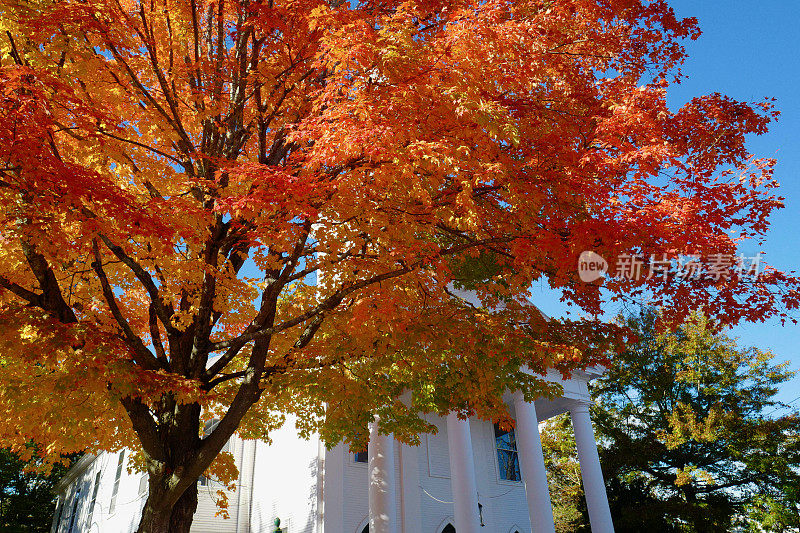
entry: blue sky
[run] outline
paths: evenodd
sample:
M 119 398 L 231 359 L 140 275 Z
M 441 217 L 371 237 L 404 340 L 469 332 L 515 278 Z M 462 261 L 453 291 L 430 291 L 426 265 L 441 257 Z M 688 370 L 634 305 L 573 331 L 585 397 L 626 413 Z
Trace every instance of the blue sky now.
M 776 97 L 781 116 L 766 135 L 750 138 L 748 146 L 754 155 L 777 158 L 776 176 L 781 185 L 780 194 L 785 197 L 785 208 L 772 217 L 772 226 L 762 250 L 766 262 L 783 271 L 797 270 L 800 266 L 800 114 L 800 15 L 800 5 L 794 0 L 670 0 L 679 17 L 697 17 L 703 33 L 698 40 L 685 43 L 690 57 L 682 68 L 688 79 L 668 91 L 669 106 L 676 108 L 695 96 L 719 92 L 743 101 L 759 101 L 766 97 Z M 777 319 L 767 322 L 736 327 L 732 332 L 742 346 L 753 346 L 774 351 L 777 360 L 788 360 L 793 369 L 800 370 L 800 325 L 782 324 Z M 793 407 L 800 407 L 800 376 L 783 385 L 777 399 L 786 402 L 794 400 Z M 558 315 L 558 304 L 551 300 L 546 290 L 534 287 L 533 298 L 549 314 Z M 748 255 L 757 250 L 742 249 Z M 800 312 L 794 316 L 800 321 Z

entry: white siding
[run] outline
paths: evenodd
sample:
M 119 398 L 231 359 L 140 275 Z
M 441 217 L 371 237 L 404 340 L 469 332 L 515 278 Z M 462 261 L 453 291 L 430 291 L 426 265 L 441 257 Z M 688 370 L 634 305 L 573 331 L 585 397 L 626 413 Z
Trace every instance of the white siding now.
M 69 475 L 74 477 L 60 497 L 66 496 L 64 511 L 59 524 L 55 524 L 54 532 L 66 533 L 69 529 L 77 488 L 81 487 L 77 511 L 73 525 L 72 533 L 87 533 L 91 532 L 110 533 L 126 533 L 135 531 L 144 501 L 139 492 L 139 483 L 141 475 L 137 473 L 128 474 L 127 469 L 129 462 L 129 451 L 126 450 L 115 505 L 112 513 L 110 507 L 119 453 L 103 453 L 79 471 L 71 471 Z M 89 523 L 89 518 L 94 482 L 97 473 L 101 474 L 95 506 Z
M 342 533 L 360 533 L 357 529 L 367 516 L 368 512 L 368 465 L 364 463 L 355 463 L 352 453 L 347 450 L 344 454 L 344 492 L 343 496 L 344 520 Z
M 281 527 L 285 533 L 316 533 L 318 505 L 318 494 L 321 478 L 318 474 L 320 466 L 318 439 L 306 440 L 299 438 L 292 421 L 288 420 L 284 427 L 270 434 L 273 441 L 272 446 L 262 442 L 257 442 L 253 484 L 253 495 L 251 525 L 253 532 L 274 531 L 274 518 L 281 518 Z
M 428 421 L 436 425 L 439 430 L 437 433 L 429 433 L 424 436 L 424 442 L 426 446 L 428 473 L 430 477 L 445 478 L 450 479 L 450 469 L 448 439 L 446 420 L 441 417 L 431 415 L 427 417 Z
M 423 532 L 435 532 L 436 527 L 452 516 L 453 512 L 448 445 L 448 437 L 445 418 L 429 415 L 427 421 L 436 425 L 439 431 L 435 434 L 425 434 L 421 460 L 419 462 L 419 474 L 421 489 L 419 493 L 422 525 L 424 523 Z
M 198 485 L 198 506 L 193 518 L 191 533 L 236 533 L 237 529 L 238 509 L 237 503 L 242 481 L 242 454 L 246 446 L 246 442 L 234 437 L 230 439 L 227 451 L 233 454 L 240 475 L 235 484 L 235 490 L 229 492 L 224 485 L 212 480 L 208 480 L 205 485 Z M 217 491 L 222 490 L 227 496 L 227 504 L 228 519 L 217 515 L 219 509 L 216 503 L 218 498 Z
M 54 524 L 54 533 L 68 533 L 77 487 L 81 487 L 76 516 L 72 531 L 76 533 L 130 533 L 136 531 L 145 501 L 146 492 L 140 492 L 143 474 L 138 472 L 128 473 L 130 450 L 126 450 L 115 503 L 112 510 L 111 504 L 119 453 L 105 453 L 101 454 L 78 471 L 73 470 L 67 475 L 73 478 L 58 497 L 66 499 L 63 513 L 59 524 Z M 222 486 L 213 483 L 207 487 L 199 487 L 198 500 L 198 509 L 191 529 L 192 533 L 236 533 L 237 501 L 236 492 L 229 493 L 229 509 L 232 517 L 228 520 L 214 516 L 217 510 L 213 496 L 215 491 Z M 100 473 L 100 481 L 94 511 L 89 522 L 92 492 L 96 473 Z M 242 442 L 234 439 L 237 445 L 241 448 Z
M 483 514 L 484 522 L 489 531 L 507 532 L 515 525 L 520 528 L 520 533 L 530 533 L 530 523 L 524 486 L 522 482 L 508 481 L 500 479 L 496 452 L 493 426 L 492 422 L 480 420 L 471 420 L 471 429 L 479 495 L 479 502 L 483 507 Z

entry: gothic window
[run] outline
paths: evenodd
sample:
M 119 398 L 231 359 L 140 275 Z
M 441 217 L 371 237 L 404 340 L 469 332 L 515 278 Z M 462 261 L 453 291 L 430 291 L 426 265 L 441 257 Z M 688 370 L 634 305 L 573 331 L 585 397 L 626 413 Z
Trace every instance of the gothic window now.
M 494 424 L 495 443 L 497 452 L 500 479 L 512 481 L 521 481 L 521 476 L 515 434 L 513 429 L 507 430 L 501 429 L 499 424 Z
M 456 531 L 453 525 L 452 524 L 448 524 L 448 525 L 444 527 L 441 533 L 456 533 Z

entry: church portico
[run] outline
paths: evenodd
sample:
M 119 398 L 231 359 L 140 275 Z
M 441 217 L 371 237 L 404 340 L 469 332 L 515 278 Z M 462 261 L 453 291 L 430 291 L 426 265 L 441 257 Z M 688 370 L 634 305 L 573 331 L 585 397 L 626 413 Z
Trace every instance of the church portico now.
M 439 514 L 451 516 L 444 521 L 451 524 L 457 532 L 506 531 L 500 524 L 491 524 L 500 516 L 506 516 L 507 520 L 529 524 L 531 533 L 554 533 L 555 527 L 538 423 L 559 414 L 569 411 L 575 432 L 578 458 L 584 485 L 592 530 L 596 533 L 614 533 L 589 411 L 588 381 L 600 373 L 595 371 L 577 372 L 568 380 L 552 372 L 546 377 L 563 387 L 562 395 L 552 399 L 538 399 L 534 402 L 527 402 L 519 390 L 506 398 L 517 423 L 514 432 L 494 432 L 496 442 L 487 447 L 485 431 L 476 431 L 473 425 L 486 425 L 485 421 L 458 418 L 455 412 L 438 421 L 439 433 L 446 433 L 446 453 L 450 463 L 448 473 L 430 468 L 431 456 L 436 454 L 430 442 L 442 443 L 441 436 L 427 436 L 427 449 L 405 447 L 404 460 L 412 454 L 427 454 L 428 469 L 421 469 L 417 478 L 422 494 L 422 506 L 439 506 Z M 373 479 L 374 470 L 370 467 L 369 523 L 380 523 L 382 528 L 369 531 L 393 532 L 425 530 L 425 524 L 417 521 L 420 513 L 402 512 L 402 529 L 400 515 L 394 524 L 387 524 L 379 519 L 385 515 L 384 507 L 373 507 L 371 501 L 382 502 L 372 491 L 381 491 L 382 484 Z M 513 482 L 518 482 L 517 492 L 524 491 L 525 503 L 523 517 L 518 506 L 491 503 L 499 512 L 489 512 L 492 489 L 505 488 L 505 495 L 515 492 Z M 485 462 L 487 450 L 497 464 L 496 477 L 476 468 Z M 500 464 L 500 456 L 516 461 L 516 475 Z M 407 486 L 380 493 L 403 491 L 406 506 L 413 491 Z M 449 494 L 443 494 L 440 480 L 449 477 Z M 376 448 L 386 446 L 381 441 L 377 441 Z M 513 526 L 511 533 L 524 531 Z M 391 476 L 393 484 L 398 478 Z
M 380 418 L 370 424 L 370 442 L 366 451 L 355 454 L 342 444 L 327 450 L 316 435 L 308 441 L 299 439 L 292 421 L 270 435 L 273 442 L 231 440 L 230 447 L 240 472 L 236 491 L 228 492 L 230 519 L 216 518 L 213 500 L 218 491 L 227 489 L 211 480 L 204 480 L 192 533 L 245 533 L 273 530 L 277 518 L 284 533 L 538 533 L 553 533 L 555 529 L 538 424 L 561 413 L 571 413 L 592 530 L 596 533 L 613 533 L 612 525 L 589 410 L 588 382 L 600 373 L 591 371 L 574 373 L 569 380 L 551 372 L 546 379 L 559 383 L 563 391 L 558 397 L 527 402 L 520 392 L 508 393 L 504 398 L 516 423 L 515 431 L 478 418 L 460 419 L 454 412 L 444 417 L 427 414 L 426 419 L 438 428 L 438 432 L 423 435 L 419 446 L 409 446 L 380 431 Z M 60 509 L 66 509 L 54 522 L 55 533 L 87 533 L 91 531 L 130 533 L 146 496 L 141 473 L 127 471 L 130 452 L 83 458 L 60 485 Z M 96 504 L 89 498 L 99 485 Z

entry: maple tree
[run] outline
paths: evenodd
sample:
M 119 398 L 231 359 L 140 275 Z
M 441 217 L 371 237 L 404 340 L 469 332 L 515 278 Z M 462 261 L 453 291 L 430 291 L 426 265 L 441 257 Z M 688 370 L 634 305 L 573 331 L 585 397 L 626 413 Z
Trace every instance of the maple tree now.
M 380 412 L 384 429 L 408 441 L 427 427 L 416 412 L 458 410 L 481 417 L 508 418 L 500 396 L 508 388 L 522 388 L 529 398 L 552 391 L 537 375 L 519 370 L 569 369 L 604 362 L 617 329 L 596 319 L 548 320 L 524 299 L 532 282 L 542 279 L 593 317 L 601 313 L 600 285 L 615 299 L 645 291 L 678 319 L 703 302 L 724 323 L 761 318 L 797 307 L 797 280 L 769 268 L 756 279 L 736 275 L 665 280 L 652 276 L 583 284 L 577 275 L 577 255 L 588 249 L 608 258 L 634 253 L 672 258 L 695 252 L 702 263 L 737 250 L 737 243 L 764 236 L 770 213 L 781 206 L 769 159 L 754 159 L 745 148 L 745 135 L 763 133 L 776 115 L 770 102 L 742 103 L 719 94 L 696 98 L 674 113 L 665 104 L 667 86 L 680 80 L 681 40 L 700 34 L 695 19 L 678 20 L 664 0 L 541 1 L 103 0 L 4 0 L 0 2 L 0 199 L 3 247 L 0 268 L 0 404 L 7 415 L 0 425 L 0 443 L 22 453 L 33 440 L 49 460 L 74 451 L 137 447 L 150 488 L 138 531 L 187 531 L 197 502 L 196 478 L 204 472 L 231 479 L 231 461 L 218 453 L 234 431 L 247 438 L 266 436 L 289 412 L 298 415 L 301 432 L 319 431 L 327 441 L 356 440 L 373 413 Z M 474 308 L 452 294 L 451 284 L 488 256 L 491 275 L 471 284 L 486 307 Z M 202 420 L 219 417 L 215 430 L 202 436 Z M 410 391 L 411 410 L 397 398 Z

